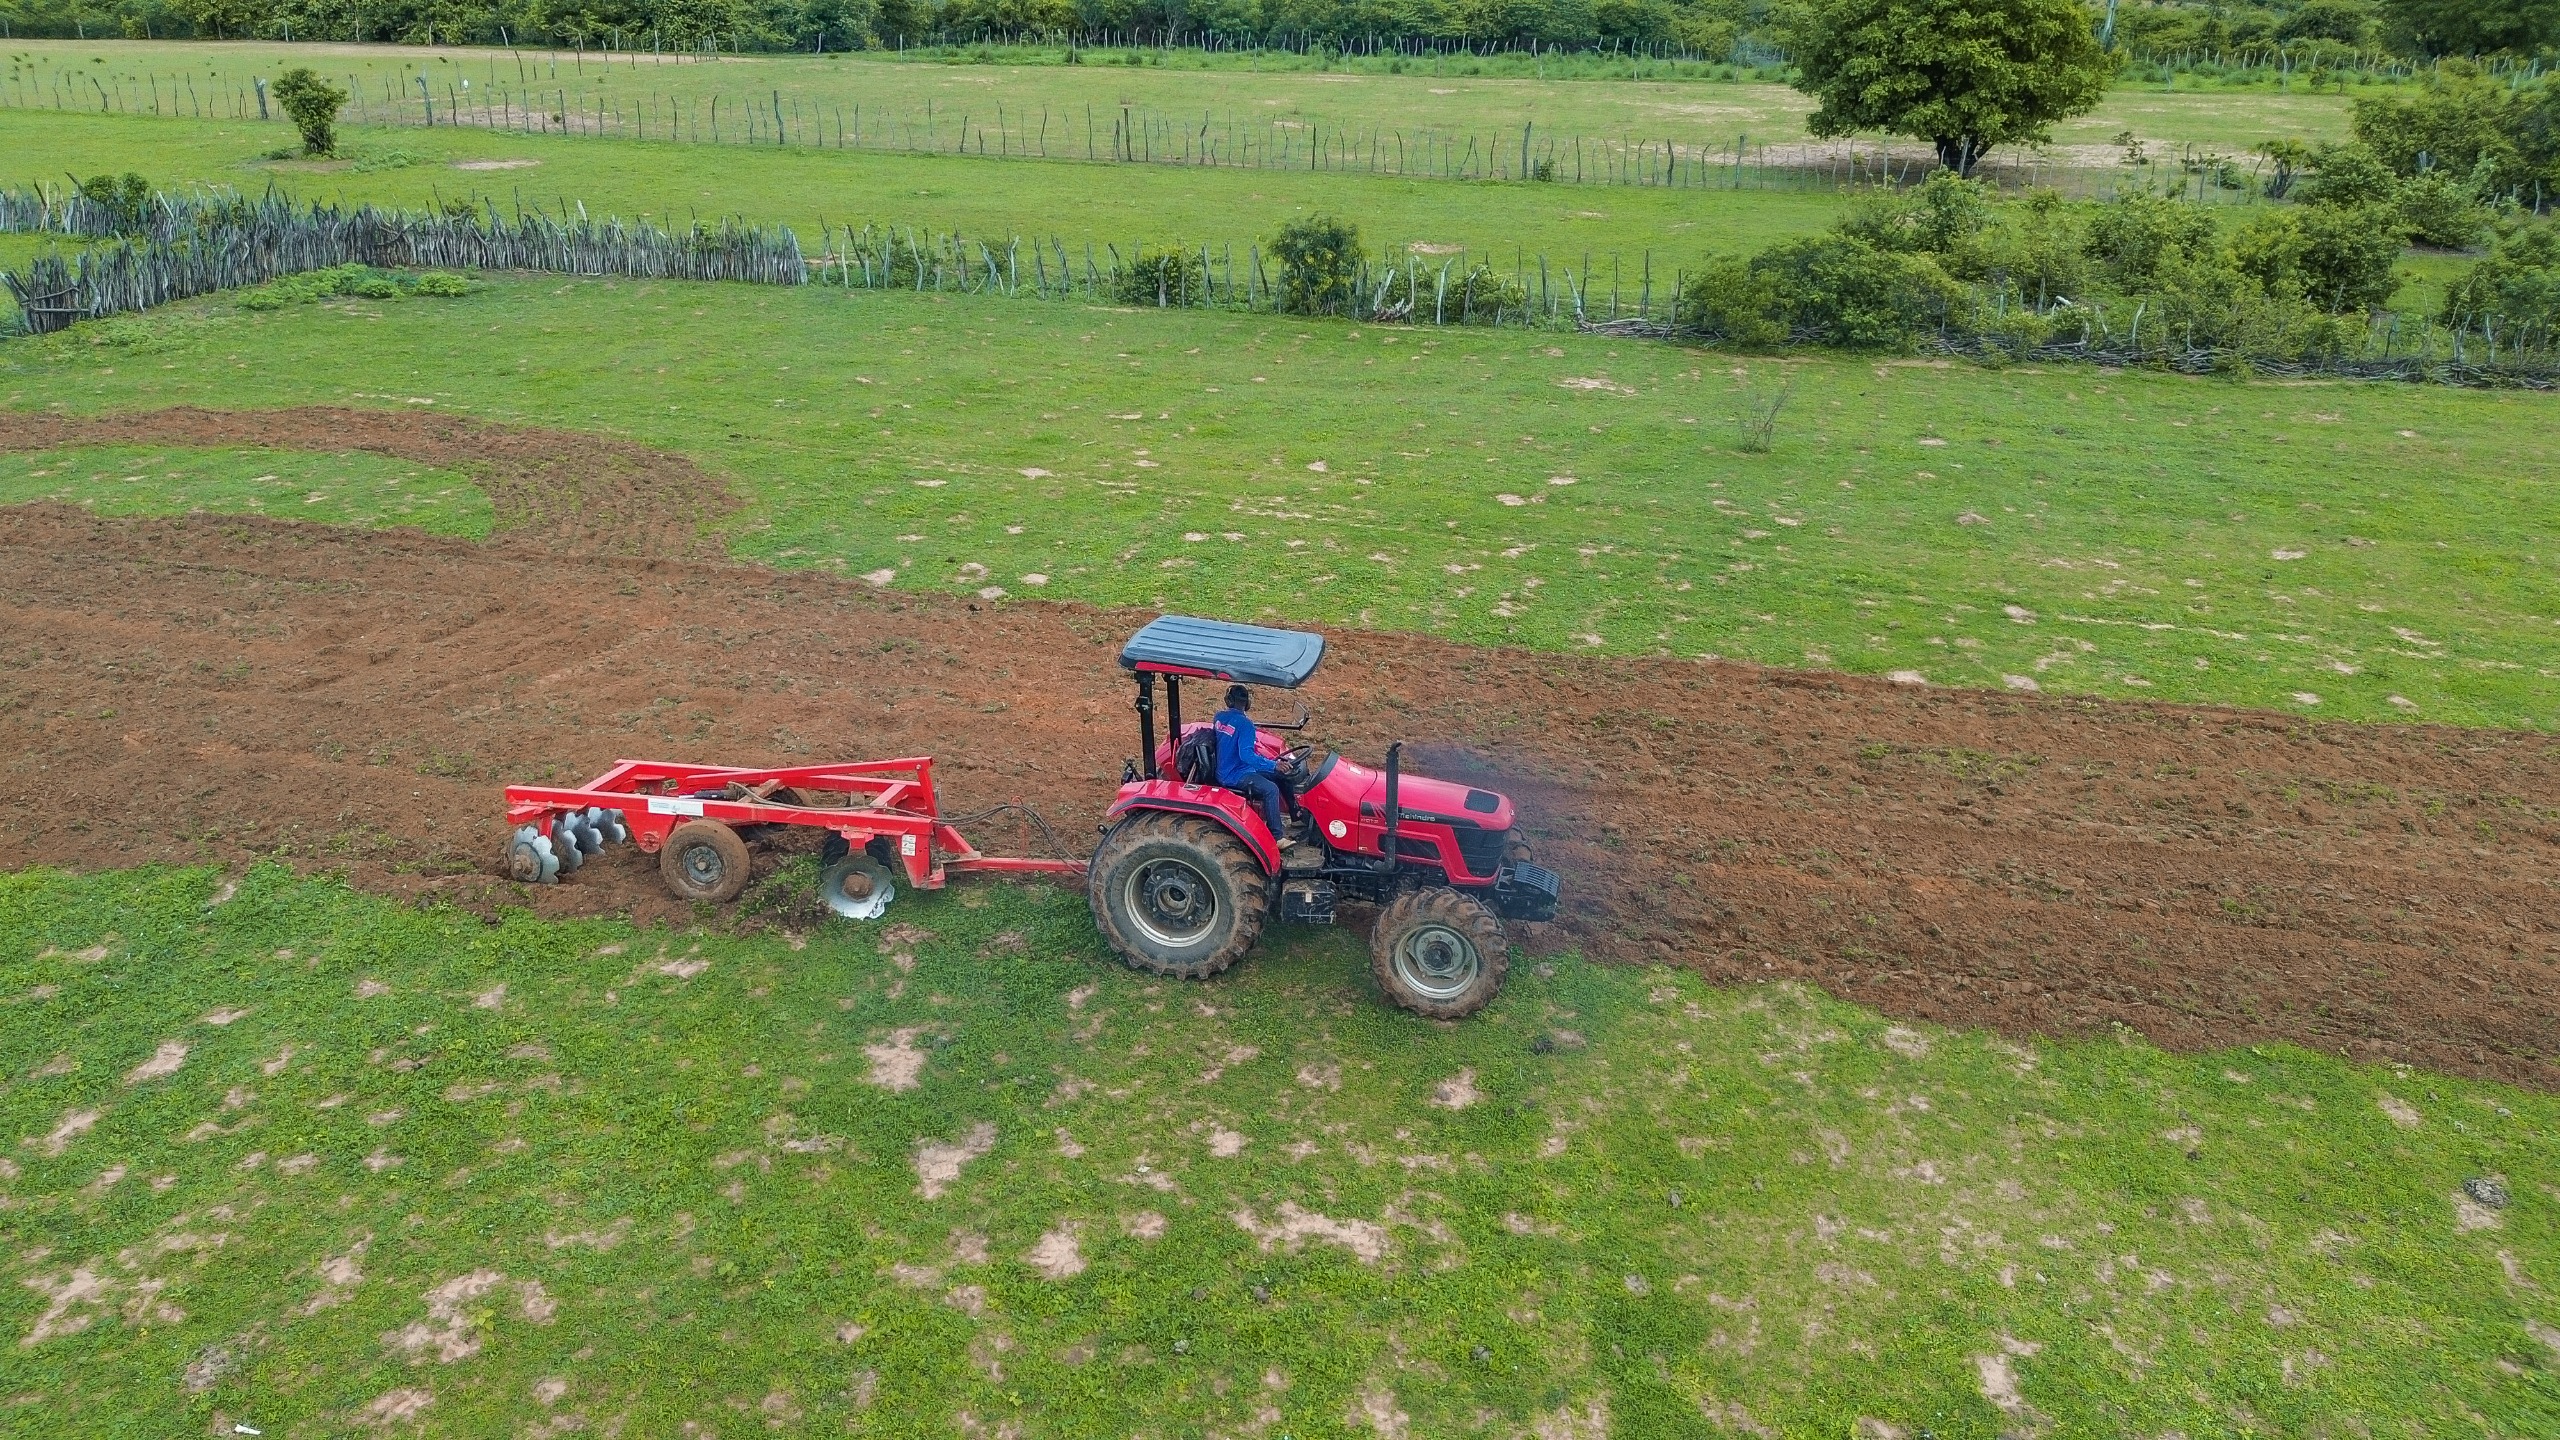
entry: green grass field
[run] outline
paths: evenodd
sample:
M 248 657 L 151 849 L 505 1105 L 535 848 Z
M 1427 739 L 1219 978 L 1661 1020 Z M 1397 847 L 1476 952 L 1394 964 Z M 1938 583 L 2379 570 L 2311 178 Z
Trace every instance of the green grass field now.
M 264 868 L 235 881 L 187 870 L 0 879 L 0 1122 L 21 1137 L 1 1173 L 0 1386 L 45 1435 L 350 1433 L 406 1416 L 435 1433 L 1213 1434 L 1851 1435 L 1864 1416 L 1911 1434 L 2539 1434 L 2560 1425 L 2560 1110 L 2548 1096 L 2365 1068 L 2282 1047 L 2174 1058 L 2132 1041 L 2032 1045 L 1890 1024 L 1789 985 L 1713 991 L 1673 972 L 1525 964 L 1492 1011 L 1456 1027 L 1422 1023 L 1375 1000 L 1356 939 L 1291 938 L 1213 986 L 1154 983 L 1105 962 L 1073 891 L 987 885 L 899 903 L 890 924 L 750 936 L 421 912 Z M 805 906 L 807 860 L 764 893 Z M 2461 1189 L 2487 1178 L 2511 1198 L 2494 1210 Z
M 1499 254 L 1506 266 L 1522 252 L 1579 266 L 1585 252 L 1637 262 L 1648 248 L 1663 257 L 1752 248 L 1829 225 L 1842 203 L 1831 193 L 1601 188 L 1132 165 L 1111 166 L 791 149 L 739 149 L 436 129 L 351 128 L 345 135 L 354 159 L 329 162 L 268 161 L 279 134 L 260 125 L 0 111 L 0 140 L 33 180 L 137 171 L 165 189 L 204 184 L 260 192 L 272 181 L 302 198 L 419 206 L 441 199 L 488 197 L 501 207 L 585 205 L 591 212 L 685 222 L 736 215 L 795 226 L 814 243 L 819 223 L 883 222 L 991 239 L 1056 235 L 1072 246 L 1180 241 L 1233 245 L 1239 256 L 1290 219 L 1325 212 L 1354 220 L 1373 246 Z M 34 237 L 0 236 L 0 256 L 33 253 Z
M 1961 684 L 2268 706 L 2327 717 L 2560 725 L 2560 512 L 2548 396 L 2362 383 L 2308 385 L 1824 358 L 1752 362 L 1650 342 L 1516 331 L 1439 331 L 970 297 L 552 280 L 500 281 L 464 300 L 347 301 L 254 315 L 220 299 L 0 348 L 0 404 L 106 410 L 184 403 L 225 408 L 412 400 L 491 419 L 611 433 L 692 456 L 750 502 L 727 536 L 739 557 L 925 586 L 1428 631 L 1471 642 L 1739 658 Z M 1741 454 L 1736 419 L 1746 399 L 1787 391 L 1772 453 Z M 271 487 L 269 514 L 304 494 L 299 481 Z
M 333 455 L 253 448 L 222 449 L 110 446 L 0 454 L 0 506 L 46 499 L 90 506 L 105 514 L 252 513 L 309 523 L 366 527 L 397 526 L 471 537 L 488 535 L 493 517 L 487 496 L 460 475 L 357 452 Z
M 1901 1024 L 1789 984 L 1712 989 L 1683 974 L 1524 956 L 1483 1016 L 1435 1026 L 1380 1003 L 1357 935 L 1293 930 L 1215 985 L 1163 985 L 1111 964 L 1075 891 L 988 883 L 902 898 L 878 928 L 820 918 L 805 857 L 690 929 L 479 917 L 368 896 L 282 869 L 0 874 L 0 1430 L 13 1434 L 892 1435 L 2192 1436 L 2560 1434 L 2560 1101 L 2276 1047 L 2171 1057 L 2136 1037 L 2039 1043 Z M 2322 718 L 2560 728 L 2560 515 L 2552 395 L 1802 356 L 1773 361 L 1600 335 L 1397 327 L 981 297 L 497 276 L 464 297 L 343 298 L 258 312 L 222 296 L 0 345 L 0 406 L 19 412 L 395 405 L 623 438 L 690 456 L 745 502 L 716 539 L 737 558 L 1004 603 L 1060 598 L 1618 655 L 1705 654 L 1973 686 L 2254 705 Z M 473 194 L 631 214 L 910 224 L 978 235 L 1245 245 L 1319 209 L 1359 220 L 1373 243 L 1619 261 L 1623 301 L 1690 264 L 1830 223 L 1828 194 L 1452 183 L 1347 174 L 1071 164 L 357 127 L 342 162 L 270 161 L 282 125 L 0 109 L 12 181 L 106 172 L 405 205 Z M 1647 123 L 1782 125 L 1793 93 L 1751 85 L 761 59 L 616 71 L 605 81 L 1080 105 L 1085 94 L 1386 124 Z M 61 501 L 116 514 L 235 513 L 483 537 L 496 521 L 472 474 L 364 454 L 157 445 L 0 453 L 0 504 Z M 2084 142 L 2130 125 L 2236 151 L 2268 133 L 2335 134 L 2335 97 L 2119 90 Z M 0 51 L 244 75 L 284 49 L 18 43 Z M 332 64 L 484 66 L 513 58 L 331 49 Z M 1739 416 L 1783 396 L 1772 449 L 1746 454 Z M 1 267 L 41 242 L 0 236 Z
M 304 63 L 365 94 L 365 113 L 388 112 L 413 125 L 425 119 L 419 76 L 439 108 L 463 99 L 465 78 L 477 92 L 565 96 L 559 107 L 572 114 L 600 100 L 634 114 L 654 97 L 705 120 L 710 96 L 723 96 L 733 135 L 739 108 L 751 101 L 832 112 L 862 105 L 874 124 L 923 131 L 929 103 L 947 149 L 961 120 L 1000 133 L 1017 149 L 1027 137 L 1054 155 L 1084 155 L 1087 107 L 1100 119 L 1096 154 L 1108 154 L 1111 116 L 1124 106 L 1190 125 L 1291 128 L 1334 130 L 1509 136 L 1516 145 L 1522 125 L 1591 142 L 1627 136 L 1727 151 L 1745 134 L 1758 144 L 1801 143 L 1811 101 L 1785 85 L 1757 80 L 1544 80 L 1483 74 L 1463 58 L 1417 63 L 1410 73 L 1314 71 L 1292 63 L 1260 74 L 1228 57 L 1203 66 L 944 64 L 839 56 L 661 57 L 378 46 L 12 41 L 0 75 L 0 103 L 94 111 L 106 104 L 201 111 L 219 89 L 228 116 L 251 79 Z M 2250 88 L 2169 90 L 2128 84 L 2093 112 L 2057 126 L 2053 141 L 2068 164 L 2112 164 L 2112 136 L 2131 128 L 2163 153 L 2191 145 L 2238 155 L 2267 139 L 2325 140 L 2343 136 L 2346 106 L 2341 95 Z

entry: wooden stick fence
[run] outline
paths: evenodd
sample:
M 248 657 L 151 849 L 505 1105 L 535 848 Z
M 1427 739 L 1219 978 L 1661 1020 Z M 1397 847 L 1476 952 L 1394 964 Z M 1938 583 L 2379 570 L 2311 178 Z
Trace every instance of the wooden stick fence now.
M 787 227 L 724 223 L 674 232 L 642 223 L 535 212 L 503 216 L 492 207 L 456 206 L 430 213 L 299 205 L 275 193 L 255 202 L 229 195 L 155 196 L 140 216 L 78 197 L 50 201 L 39 192 L 0 192 L 0 229 L 108 239 L 75 255 L 39 254 L 24 273 L 0 272 L 31 333 L 50 333 L 83 319 L 136 311 L 225 289 L 259 285 L 286 275 L 349 264 L 798 285 L 809 276 L 796 237 Z

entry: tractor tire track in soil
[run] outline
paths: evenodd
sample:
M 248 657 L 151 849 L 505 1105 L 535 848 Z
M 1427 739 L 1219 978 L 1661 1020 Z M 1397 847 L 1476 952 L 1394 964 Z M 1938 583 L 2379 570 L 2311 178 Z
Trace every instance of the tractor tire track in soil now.
M 156 411 L 94 416 L 0 411 L 0 452 L 88 445 L 256 446 L 323 453 L 360 451 L 462 471 L 491 497 L 500 543 L 537 544 L 548 550 L 582 554 L 718 556 L 718 543 L 704 538 L 706 527 L 739 508 L 734 495 L 688 460 L 651 448 L 592 435 L 495 424 L 431 410 L 381 411 L 320 407 L 248 412 L 178 407 Z
M 1471 648 L 1422 637 L 1346 632 L 1305 694 L 1323 740 L 1365 758 L 1407 738 L 1418 769 L 1507 787 L 1521 799 L 1540 858 L 1567 877 L 1568 918 L 1524 938 L 1531 948 L 1687 966 L 1724 982 L 1794 978 L 1893 1014 L 2028 1034 L 2094 1034 L 2120 1023 L 2179 1049 L 2272 1040 L 2553 1089 L 2560 1080 L 2560 743 L 2536 733 L 2310 723 L 2279 715 L 1930 689 L 1718 663 L 1602 659 Z M 107 521 L 67 506 L 0 511 L 0 868 L 286 858 L 394 894 L 685 922 L 647 857 L 618 846 L 561 887 L 522 889 L 494 876 L 502 782 L 578 779 L 625 755 L 756 764 L 934 753 L 953 812 L 1020 798 L 1086 845 L 1136 738 L 1116 646 L 1145 616 L 1050 604 L 979 604 L 719 562 L 606 555 L 225 518 Z M 974 834 L 988 850 L 1029 850 L 1027 834 Z

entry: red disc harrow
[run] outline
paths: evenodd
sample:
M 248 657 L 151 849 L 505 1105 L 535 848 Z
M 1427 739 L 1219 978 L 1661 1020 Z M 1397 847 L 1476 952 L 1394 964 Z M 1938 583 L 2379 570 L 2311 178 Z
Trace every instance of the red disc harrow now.
M 661 858 L 662 874 L 679 898 L 718 901 L 733 898 L 746 884 L 748 839 L 768 826 L 802 826 L 829 832 L 822 895 L 835 910 L 871 919 L 888 902 L 895 874 L 919 889 L 939 889 L 955 874 L 975 871 L 1083 875 L 1085 861 L 984 855 L 941 813 L 930 756 L 759 769 L 623 759 L 591 781 L 568 787 L 511 785 L 504 791 L 511 834 L 503 867 L 513 878 L 531 883 L 555 883 L 608 843 L 626 839 Z

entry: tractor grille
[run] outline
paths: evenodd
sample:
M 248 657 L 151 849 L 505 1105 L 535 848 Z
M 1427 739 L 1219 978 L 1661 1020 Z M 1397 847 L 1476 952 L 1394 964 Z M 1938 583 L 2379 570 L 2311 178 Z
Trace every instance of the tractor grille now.
M 1552 920 L 1557 912 L 1560 895 L 1560 878 L 1553 872 L 1531 863 L 1522 862 L 1512 867 L 1504 883 L 1496 886 L 1495 903 L 1498 912 L 1508 918 L 1542 922 Z
M 1452 825 L 1459 850 L 1469 874 L 1481 876 L 1493 876 L 1503 860 L 1508 838 L 1508 833 L 1464 824 Z

